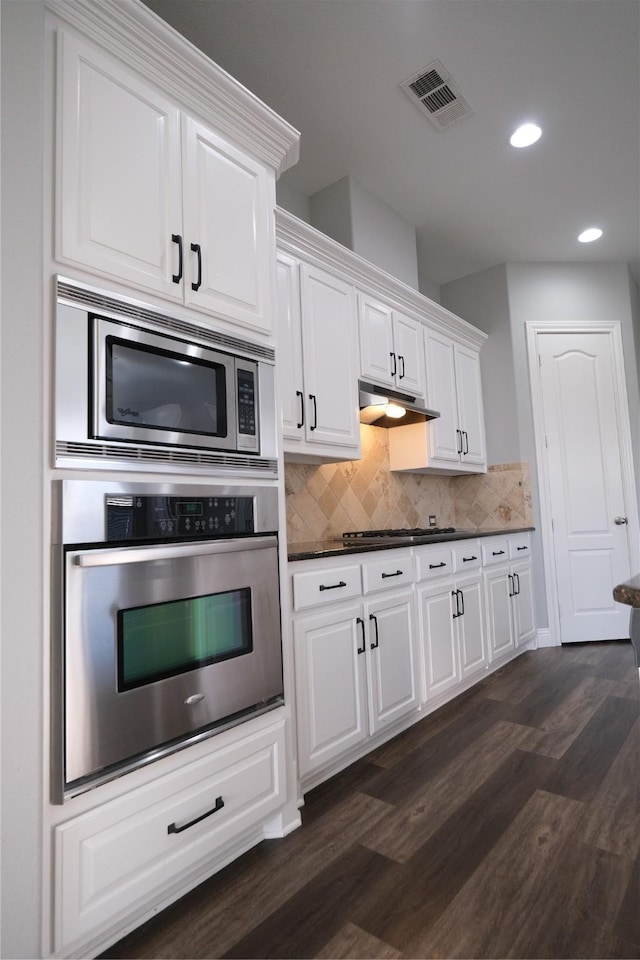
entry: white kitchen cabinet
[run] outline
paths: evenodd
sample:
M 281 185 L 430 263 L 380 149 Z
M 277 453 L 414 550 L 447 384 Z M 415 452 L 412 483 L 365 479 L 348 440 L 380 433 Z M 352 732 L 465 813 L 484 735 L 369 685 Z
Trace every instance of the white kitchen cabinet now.
M 358 310 L 360 353 L 360 371 L 363 379 L 391 387 L 417 397 L 423 397 L 425 390 L 424 352 L 422 338 L 422 325 L 417 321 L 370 296 L 360 293 L 358 297 Z
M 421 641 L 424 661 L 425 683 L 424 699 L 429 700 L 457 687 L 460 681 L 460 674 L 457 631 L 456 627 L 453 585 L 451 578 L 446 576 L 425 586 L 421 584 L 417 587 L 419 636 Z
M 311 264 L 302 263 L 280 251 L 277 260 L 278 292 L 278 330 L 279 360 L 278 365 L 285 452 L 306 459 L 357 459 L 360 455 L 360 441 L 357 387 L 355 297 L 352 285 Z
M 209 313 L 264 333 L 271 332 L 274 242 L 273 237 L 274 173 L 197 121 L 121 62 L 70 32 L 59 29 L 58 135 L 56 188 L 56 258 Z
M 362 577 L 370 586 L 367 599 L 356 602 L 340 600 L 352 591 L 354 582 L 349 569 L 338 562 L 325 564 L 318 570 L 305 571 L 304 567 L 293 575 L 293 600 L 295 609 L 307 608 L 314 602 L 317 611 L 293 616 L 298 736 L 299 773 L 303 778 L 337 761 L 363 744 L 372 736 L 393 725 L 419 706 L 419 674 L 415 646 L 411 554 L 389 551 L 382 562 L 390 574 L 391 582 L 384 578 L 379 559 L 372 559 L 373 569 Z M 410 571 L 409 585 L 399 588 L 392 585 L 398 568 Z M 366 560 L 362 565 L 363 573 L 368 564 Z
M 529 643 L 535 636 L 531 563 L 529 558 L 515 559 L 530 551 L 530 539 L 528 533 L 495 541 L 491 539 L 485 545 L 485 568 L 483 572 L 489 657 L 494 661 Z
M 424 424 L 412 424 L 395 428 L 390 434 L 390 465 L 392 470 L 448 474 L 487 472 L 486 450 L 479 354 L 478 350 L 458 342 L 434 329 L 424 326 L 424 345 L 426 368 L 426 406 L 439 412 L 439 417 Z

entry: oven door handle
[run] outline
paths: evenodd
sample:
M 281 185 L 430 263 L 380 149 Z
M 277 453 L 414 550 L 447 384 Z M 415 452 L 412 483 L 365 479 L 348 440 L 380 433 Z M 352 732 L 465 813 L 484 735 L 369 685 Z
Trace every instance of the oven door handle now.
M 152 545 L 140 547 L 124 547 L 113 549 L 99 549 L 80 552 L 73 557 L 73 564 L 82 567 L 97 567 L 200 556 L 270 548 L 277 545 L 277 536 L 267 536 L 263 537 L 242 537 L 213 541 L 164 545 Z

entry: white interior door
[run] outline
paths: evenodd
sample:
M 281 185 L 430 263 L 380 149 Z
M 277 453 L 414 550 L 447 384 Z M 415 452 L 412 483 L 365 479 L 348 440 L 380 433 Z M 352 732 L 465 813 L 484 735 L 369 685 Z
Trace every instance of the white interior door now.
M 619 415 L 615 382 L 625 374 L 616 368 L 611 332 L 538 333 L 538 350 L 552 530 L 560 624 L 560 638 L 562 643 L 629 638 L 629 610 L 613 601 L 613 586 L 630 578 L 630 551 L 628 518 L 630 505 L 626 502 L 621 449 L 623 423 L 628 421 Z

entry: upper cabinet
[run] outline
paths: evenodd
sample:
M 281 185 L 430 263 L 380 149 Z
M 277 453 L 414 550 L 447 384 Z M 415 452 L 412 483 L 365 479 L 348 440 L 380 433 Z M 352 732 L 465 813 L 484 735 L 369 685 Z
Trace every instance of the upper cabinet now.
M 382 302 L 362 293 L 358 297 L 358 310 L 361 377 L 377 384 L 385 385 L 417 397 L 423 397 L 425 392 L 425 373 L 421 323 Z
M 355 297 L 352 285 L 310 263 L 302 263 L 293 257 L 279 250 L 277 261 L 278 293 L 278 371 L 285 453 L 298 459 L 357 459 L 360 455 L 360 444 L 357 390 Z
M 208 127 L 127 64 L 68 30 L 58 29 L 58 141 L 56 187 L 56 259 L 124 283 L 268 335 L 273 328 L 275 243 L 274 239 L 275 171 L 265 160 L 242 148 L 227 132 Z

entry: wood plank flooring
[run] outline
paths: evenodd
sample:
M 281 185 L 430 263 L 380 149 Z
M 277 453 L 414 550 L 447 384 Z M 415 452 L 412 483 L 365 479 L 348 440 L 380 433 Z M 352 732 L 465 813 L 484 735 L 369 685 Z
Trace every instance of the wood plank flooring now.
M 264 842 L 105 952 L 104 958 L 584 958 L 640 958 L 640 686 L 630 643 L 599 643 L 530 651 L 306 796 L 301 829 L 282 840 Z

